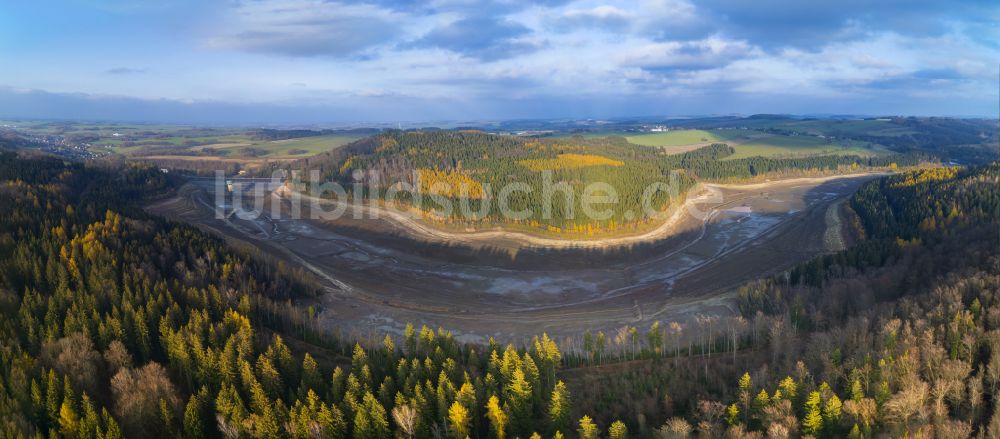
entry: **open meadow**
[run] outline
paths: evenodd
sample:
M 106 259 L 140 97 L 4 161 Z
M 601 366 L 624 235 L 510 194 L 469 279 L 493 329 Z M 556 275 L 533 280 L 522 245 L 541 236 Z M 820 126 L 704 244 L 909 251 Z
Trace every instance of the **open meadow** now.
M 744 135 L 740 130 L 725 130 L 675 130 L 663 132 L 653 132 L 636 135 L 630 135 L 625 138 L 631 143 L 645 146 L 668 147 L 680 147 L 694 145 L 702 145 L 710 143 L 719 143 L 726 142 Z
M 263 141 L 253 140 L 249 138 L 235 139 L 223 137 L 220 142 L 201 146 L 195 148 L 208 154 L 231 157 L 263 157 L 275 159 L 288 158 L 299 158 L 313 155 L 332 150 L 359 139 L 360 135 L 338 134 L 333 134 L 289 139 Z
M 678 154 L 694 150 L 713 143 L 725 143 L 734 147 L 735 153 L 724 160 L 730 160 L 757 156 L 782 158 L 789 157 L 803 157 L 819 155 L 857 155 L 863 157 L 876 156 L 887 152 L 883 147 L 864 142 L 829 138 L 821 134 L 809 135 L 795 135 L 777 134 L 759 130 L 737 129 L 714 129 L 712 130 L 678 130 L 625 136 L 630 143 L 646 146 L 658 147 L 668 154 Z

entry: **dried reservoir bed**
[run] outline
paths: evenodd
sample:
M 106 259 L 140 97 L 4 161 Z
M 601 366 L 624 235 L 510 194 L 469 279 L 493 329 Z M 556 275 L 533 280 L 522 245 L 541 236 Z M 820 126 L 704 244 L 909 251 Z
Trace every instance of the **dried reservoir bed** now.
M 837 240 L 842 222 L 830 217 L 841 211 L 835 207 L 873 175 L 837 178 L 796 179 L 747 185 L 712 186 L 722 197 L 694 206 L 707 215 L 682 214 L 671 227 L 671 233 L 648 241 L 610 247 L 576 248 L 526 247 L 515 241 L 463 242 L 414 236 L 406 226 L 388 219 L 352 219 L 350 215 L 335 221 L 288 219 L 288 202 L 272 192 L 279 187 L 267 187 L 260 202 L 272 215 L 230 211 L 226 218 L 217 220 L 213 182 L 194 179 L 180 190 L 177 197 L 149 206 L 149 211 L 260 247 L 265 252 L 311 270 L 325 283 L 329 292 L 320 297 L 319 323 L 360 337 L 385 331 L 400 332 L 406 322 L 448 328 L 463 340 L 482 341 L 491 335 L 500 340 L 524 340 L 543 331 L 555 336 L 575 336 L 586 330 L 613 330 L 627 324 L 647 327 L 653 320 L 690 322 L 696 315 L 733 314 L 732 289 L 745 281 L 782 270 L 842 244 Z M 266 182 L 245 180 L 245 193 Z

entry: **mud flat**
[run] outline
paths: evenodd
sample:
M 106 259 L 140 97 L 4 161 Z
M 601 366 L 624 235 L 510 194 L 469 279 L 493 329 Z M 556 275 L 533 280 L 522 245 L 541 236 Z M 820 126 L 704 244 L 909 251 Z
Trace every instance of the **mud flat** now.
M 523 340 L 545 331 L 554 336 L 577 336 L 587 329 L 612 331 L 626 324 L 647 327 L 653 320 L 688 322 L 698 315 L 727 315 L 735 312 L 729 291 L 747 280 L 783 270 L 799 262 L 842 245 L 837 239 L 841 222 L 833 216 L 839 209 L 833 208 L 874 175 L 855 175 L 834 178 L 800 179 L 744 185 L 715 185 L 720 197 L 696 205 L 700 215 L 683 208 L 669 218 L 669 227 L 652 236 L 613 245 L 531 246 L 502 235 L 489 239 L 454 239 L 436 230 L 429 236 L 414 232 L 412 225 L 382 216 L 378 219 L 356 219 L 349 214 L 337 220 L 290 219 L 288 200 L 282 198 L 277 186 L 267 187 L 259 200 L 261 209 L 235 212 L 222 205 L 225 218 L 216 218 L 215 187 L 209 182 L 192 181 L 174 198 L 149 207 L 149 211 L 196 225 L 236 241 L 249 243 L 272 255 L 309 269 L 326 284 L 329 292 L 320 298 L 320 323 L 356 335 L 402 330 L 406 322 L 449 328 L 466 341 L 482 341 L 490 335 L 500 340 Z

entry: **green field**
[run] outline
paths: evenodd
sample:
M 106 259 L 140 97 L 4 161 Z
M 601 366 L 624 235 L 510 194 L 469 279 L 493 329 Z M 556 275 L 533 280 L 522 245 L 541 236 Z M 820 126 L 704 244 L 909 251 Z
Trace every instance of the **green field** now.
M 661 132 L 636 135 L 625 137 L 629 142 L 640 145 L 665 147 L 680 146 L 718 142 L 724 142 L 736 138 L 742 134 L 740 130 L 677 130 L 675 131 Z
M 832 154 L 869 156 L 883 154 L 885 150 L 878 147 L 867 148 L 865 144 L 854 141 L 835 140 L 812 136 L 791 136 L 779 134 L 771 134 L 755 130 L 727 129 L 713 130 L 680 130 L 658 133 L 641 134 L 626 137 L 630 143 L 647 146 L 661 147 L 667 153 L 681 153 L 711 143 L 726 143 L 734 147 L 735 154 L 724 159 L 729 160 L 756 156 L 771 157 L 800 157 Z M 841 127 L 845 129 L 858 129 L 849 124 Z M 872 121 L 856 121 L 870 126 Z
M 251 148 L 260 152 L 258 156 L 270 158 L 279 158 L 302 157 L 329 151 L 359 139 L 362 136 L 356 135 L 334 134 L 273 141 L 258 141 L 227 139 L 222 139 L 216 144 L 205 145 L 203 149 L 218 152 L 222 155 L 233 157 L 245 155 L 246 149 Z

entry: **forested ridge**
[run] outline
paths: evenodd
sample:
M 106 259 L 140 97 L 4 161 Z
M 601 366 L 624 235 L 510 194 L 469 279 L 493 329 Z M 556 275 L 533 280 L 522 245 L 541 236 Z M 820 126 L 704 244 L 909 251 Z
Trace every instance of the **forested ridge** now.
M 858 231 L 866 235 L 862 244 L 832 255 L 819 257 L 790 271 L 787 275 L 753 283 L 740 289 L 740 306 L 744 315 L 769 321 L 771 368 L 776 369 L 801 357 L 810 377 L 804 390 L 799 382 L 797 397 L 783 416 L 795 413 L 802 431 L 822 436 L 868 437 L 879 432 L 920 437 L 999 437 L 1000 417 L 997 410 L 1000 356 L 1000 164 L 973 169 L 938 168 L 897 175 L 867 183 L 849 200 Z M 741 425 L 768 427 L 774 423 L 773 403 L 761 409 L 762 392 L 753 403 L 742 392 L 734 412 L 742 409 Z M 772 392 L 785 391 L 781 382 Z M 793 431 L 790 421 L 783 428 Z
M 854 248 L 807 263 L 784 275 L 748 284 L 739 291 L 743 317 L 696 327 L 661 321 L 648 328 L 624 327 L 617 334 L 585 333 L 578 340 L 556 341 L 542 334 L 526 346 L 462 345 L 444 329 L 412 328 L 372 346 L 320 333 L 292 300 L 315 292 L 306 275 L 227 248 L 222 241 L 195 229 L 148 216 L 138 207 L 142 197 L 170 190 L 162 174 L 147 167 L 109 170 L 51 160 L 27 160 L 3 153 L 0 166 L 0 335 L 0 424 L 8 436 L 89 437 L 499 437 L 664 437 L 692 435 L 743 437 L 998 436 L 1000 428 L 995 402 L 1000 381 L 1000 262 L 998 254 L 1000 164 L 968 170 L 937 169 L 889 177 L 865 185 L 850 201 L 865 240 Z
M 348 184 L 363 184 L 369 197 L 381 197 L 400 182 L 412 185 L 417 174 L 424 180 L 431 175 L 443 175 L 433 181 L 450 184 L 453 189 L 446 194 L 451 207 L 451 214 L 437 220 L 475 225 L 512 223 L 551 230 L 556 233 L 592 233 L 596 230 L 613 231 L 652 219 L 643 215 L 642 200 L 644 190 L 654 182 L 675 183 L 675 191 L 659 190 L 650 195 L 650 206 L 657 213 L 669 206 L 671 194 L 676 198 L 694 184 L 694 179 L 682 172 L 671 178 L 672 161 L 653 149 L 629 144 L 622 138 L 615 139 L 567 141 L 528 139 L 469 131 L 428 131 L 408 132 L 391 130 L 320 157 L 304 160 L 296 165 L 306 169 L 319 169 L 324 178 Z M 581 202 L 584 186 L 594 182 L 605 182 L 617 191 L 617 203 L 601 205 L 598 209 L 611 208 L 610 216 L 602 219 L 589 218 L 584 214 Z M 529 217 L 513 219 L 504 217 L 496 197 L 507 183 L 524 184 L 531 192 L 521 190 L 510 192 L 509 209 L 515 212 L 531 210 Z M 463 193 L 475 194 L 484 189 L 492 198 L 486 208 L 481 197 L 472 196 L 468 203 L 470 216 L 461 211 L 458 200 L 463 192 L 463 184 L 470 186 Z M 544 170 L 552 171 L 549 183 L 553 189 L 551 210 L 545 211 Z M 425 202 L 421 207 L 426 211 L 439 210 L 440 202 Z M 413 204 L 408 194 L 402 194 L 402 203 Z
M 575 234 L 619 231 L 655 221 L 656 214 L 681 201 L 683 194 L 699 180 L 716 181 L 739 181 L 767 175 L 839 172 L 868 169 L 883 169 L 916 165 L 933 158 L 919 153 L 871 157 L 833 155 L 797 158 L 777 158 L 755 157 L 721 160 L 734 154 L 734 148 L 720 143 L 679 154 L 668 154 L 659 148 L 630 144 L 624 137 L 543 139 L 514 137 L 474 131 L 404 131 L 390 130 L 339 149 L 293 163 L 291 169 L 317 170 L 324 181 L 333 180 L 349 185 L 362 184 L 367 198 L 383 198 L 390 188 L 399 188 L 400 183 L 415 185 L 419 175 L 421 193 L 445 195 L 441 200 L 421 203 L 420 208 L 426 212 L 438 211 L 428 220 L 469 226 L 503 224 L 518 224 L 559 233 Z M 617 192 L 617 202 L 596 206 L 598 210 L 611 209 L 606 219 L 584 215 L 582 203 L 584 187 L 595 182 L 607 183 Z M 525 218 L 510 218 L 501 214 L 501 206 L 494 200 L 485 207 L 481 196 L 469 196 L 467 213 L 462 211 L 458 200 L 462 194 L 485 194 L 497 199 L 499 190 L 509 183 L 523 183 L 531 192 L 519 190 L 511 193 L 508 206 L 512 212 L 531 210 Z M 645 191 L 657 182 L 670 186 L 651 191 L 647 210 L 643 200 Z M 407 192 L 398 198 L 408 207 L 415 204 Z M 548 184 L 553 190 L 546 196 L 545 171 L 552 172 Z M 449 190 L 435 191 L 431 188 L 437 183 L 449 184 Z M 567 188 L 573 199 L 567 198 L 561 187 Z M 441 206 L 450 205 L 446 212 Z

